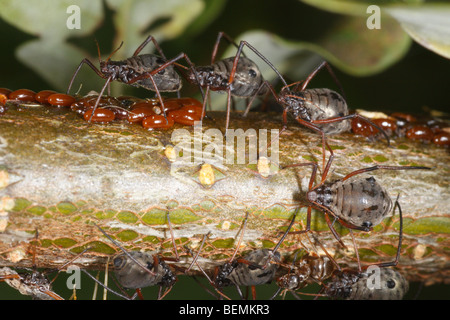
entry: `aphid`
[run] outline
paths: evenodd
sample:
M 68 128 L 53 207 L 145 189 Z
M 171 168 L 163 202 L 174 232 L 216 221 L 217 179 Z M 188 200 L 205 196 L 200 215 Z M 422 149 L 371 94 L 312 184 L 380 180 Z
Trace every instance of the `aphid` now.
M 276 279 L 276 282 L 279 287 L 273 297 L 274 298 L 282 290 L 291 292 L 296 297 L 295 291 L 300 289 L 311 283 L 317 283 L 322 284 L 326 280 L 331 277 L 336 269 L 340 269 L 337 263 L 327 252 L 320 242 L 319 243 L 326 255 L 320 255 L 308 253 L 297 260 L 297 252 L 295 255 L 291 266 L 289 272 Z M 290 227 L 286 232 L 290 232 Z M 295 221 L 295 215 L 293 219 Z
M 325 182 L 327 176 L 328 170 L 323 173 L 321 182 L 315 186 L 313 186 L 316 177 L 317 167 L 316 163 L 309 162 L 307 163 L 295 164 L 284 167 L 312 166 L 313 168 L 309 183 L 309 187 L 306 196 L 308 202 L 306 230 L 294 232 L 297 233 L 310 232 L 311 216 L 312 207 L 324 212 L 327 223 L 335 238 L 345 247 L 339 236 L 333 227 L 329 217 L 330 215 L 340 221 L 340 223 L 350 229 L 362 230 L 367 232 L 380 223 L 392 209 L 392 201 L 387 191 L 372 177 L 347 180 L 355 175 L 380 169 L 387 170 L 400 170 L 431 169 L 427 167 L 417 166 L 386 166 L 378 165 L 353 171 L 341 179 L 333 182 Z M 331 157 L 326 167 L 329 168 L 331 164 Z
M 171 260 L 167 258 L 162 258 L 157 255 L 153 255 L 149 253 L 133 251 L 129 252 L 113 239 L 102 229 L 96 225 L 99 230 L 115 245 L 123 252 L 115 256 L 112 261 L 115 275 L 120 285 L 128 289 L 135 289 L 138 294 L 142 297 L 140 289 L 144 287 L 157 285 L 161 287 L 158 294 L 158 299 L 164 298 L 170 291 L 177 280 L 176 276 L 163 260 Z M 176 260 L 179 259 L 172 233 L 169 215 L 167 214 L 169 225 L 172 235 L 172 239 L 176 254 Z
M 401 208 L 397 200 L 394 205 L 399 209 L 400 222 L 399 241 L 396 256 L 393 261 L 369 265 L 361 268 L 358 256 L 358 270 L 340 270 L 336 271 L 328 283 L 325 284 L 321 291 L 326 296 L 336 299 L 363 300 L 401 300 L 410 287 L 407 281 L 397 270 L 387 268 L 398 264 L 401 249 L 403 226 L 403 220 Z M 355 253 L 357 248 L 355 244 Z
M 229 298 L 222 293 L 221 289 L 226 286 L 235 285 L 239 294 L 243 299 L 243 295 L 239 287 L 240 286 L 252 287 L 252 295 L 255 300 L 256 296 L 255 286 L 268 283 L 272 281 L 279 267 L 280 261 L 280 256 L 278 249 L 289 232 L 285 232 L 273 250 L 263 249 L 254 250 L 240 258 L 235 258 L 241 243 L 248 217 L 248 211 L 241 229 L 241 233 L 236 249 L 230 259 L 224 264 L 216 268 L 212 281 L 200 266 L 199 267 L 208 279 L 211 284 L 220 295 L 226 298 Z M 288 227 L 288 231 L 295 221 L 295 216 Z
M 278 95 L 270 83 L 266 82 L 264 89 L 268 88 L 276 100 L 283 108 L 283 125 L 280 134 L 287 129 L 287 115 L 291 114 L 298 123 L 322 135 L 323 164 L 325 167 L 325 147 L 330 151 L 330 158 L 334 158 L 334 153 L 327 141 L 326 136 L 337 134 L 349 131 L 351 127 L 350 120 L 357 118 L 371 125 L 384 135 L 389 146 L 389 137 L 381 128 L 368 119 L 356 113 L 349 114 L 348 106 L 343 96 L 332 90 L 324 88 L 305 89 L 309 83 L 319 71 L 325 67 L 343 92 L 341 86 L 330 66 L 326 61 L 323 62 L 310 73 L 306 80 L 292 83 L 288 85 L 284 78 L 276 68 L 254 48 L 247 43 L 246 44 L 272 68 L 284 85 Z M 255 97 L 252 97 L 243 115 L 246 115 Z
M 206 109 L 206 102 L 208 98 L 209 90 L 223 92 L 227 92 L 227 115 L 225 129 L 227 130 L 229 125 L 231 106 L 231 96 L 245 98 L 249 98 L 258 95 L 263 95 L 267 93 L 267 83 L 264 79 L 257 65 L 251 60 L 244 56 L 240 56 L 244 45 L 246 45 L 258 54 L 247 42 L 241 41 L 239 47 L 228 35 L 223 32 L 219 33 L 212 52 L 211 64 L 207 66 L 197 66 L 188 73 L 187 77 L 188 81 L 206 89 L 203 104 L 202 120 Z M 239 49 L 234 57 L 230 57 L 219 61 L 215 61 L 219 45 L 222 38 L 224 38 Z
M 185 53 L 181 53 L 171 60 L 167 60 L 159 45 L 152 36 L 148 36 L 141 45 L 137 48 L 132 57 L 121 61 L 114 61 L 110 60 L 111 56 L 120 49 L 123 43 L 104 61 L 101 60 L 99 47 L 97 42 L 100 69 L 96 68 L 93 63 L 86 58 L 82 60 L 75 72 L 70 82 L 67 92 L 68 94 L 75 78 L 83 64 L 87 64 L 97 75 L 106 80 L 105 84 L 100 91 L 96 104 L 94 106 L 94 111 L 97 107 L 100 99 L 106 87 L 110 82 L 115 80 L 137 87 L 142 87 L 148 90 L 155 91 L 158 98 L 162 106 L 164 105 L 160 92 L 179 92 L 182 87 L 182 82 L 180 77 L 172 65 L 177 61 L 184 58 L 193 69 L 193 64 Z M 151 40 L 161 56 L 150 54 L 139 54 L 142 50 Z M 166 119 L 165 110 L 164 115 Z
M 51 282 L 47 277 L 46 273 L 38 271 L 35 261 L 36 250 L 33 245 L 32 269 L 25 268 L 28 272 L 17 273 L 16 271 L 6 268 L 0 269 L 0 281 L 4 281 L 24 295 L 30 295 L 33 299 L 44 300 L 54 299 L 55 300 L 64 300 L 63 298 L 52 290 L 52 282 L 57 278 L 55 277 Z M 57 271 L 59 272 L 64 268 L 86 252 L 89 248 L 74 256 L 74 258 L 60 266 Z M 36 230 L 35 238 L 37 242 L 38 235 L 38 231 Z

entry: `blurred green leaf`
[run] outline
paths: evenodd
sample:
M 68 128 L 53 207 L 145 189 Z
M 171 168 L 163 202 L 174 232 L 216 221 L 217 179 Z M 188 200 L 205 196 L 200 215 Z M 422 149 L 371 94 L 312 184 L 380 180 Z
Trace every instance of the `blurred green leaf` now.
M 123 40 L 126 45 L 117 54 L 117 59 L 123 59 L 132 55 L 136 49 L 150 33 L 159 42 L 169 39 L 172 39 L 184 32 L 185 28 L 197 18 L 202 12 L 204 8 L 204 2 L 200 0 L 193 0 L 189 1 L 181 0 L 106 0 L 107 4 L 116 12 L 114 16 L 114 23 L 116 27 L 116 46 Z M 152 27 L 152 24 L 156 24 L 157 22 L 161 23 Z M 151 27 L 150 32 L 147 30 Z
M 367 9 L 369 6 L 374 5 L 380 6 L 396 4 L 401 4 L 405 5 L 423 3 L 424 0 L 379 0 L 375 1 L 371 0 L 299 0 L 304 3 L 318 8 L 324 10 L 336 13 L 348 15 L 359 16 L 368 16 Z
M 384 70 L 401 59 L 410 47 L 410 39 L 393 19 L 383 19 L 383 28 L 371 30 L 367 28 L 365 19 L 357 17 L 343 17 L 337 25 L 315 43 L 308 42 L 287 40 L 263 31 L 255 31 L 247 32 L 239 36 L 239 39 L 246 40 L 256 48 L 283 73 L 296 80 L 300 80 L 324 59 L 347 73 L 359 76 L 370 75 Z M 230 48 L 225 55 L 230 56 L 236 53 L 236 49 Z M 270 67 L 260 63 L 263 75 Z M 252 57 L 249 49 L 245 53 Z M 269 75 L 268 79 L 274 77 Z
M 57 90 L 61 92 L 66 91 L 71 78 L 74 73 L 76 68 L 87 55 L 87 54 L 75 46 L 66 42 L 54 41 L 46 38 L 26 42 L 17 48 L 16 53 L 18 60 L 29 67 L 40 75 Z M 86 90 L 100 90 L 102 79 L 95 75 L 93 71 L 86 67 L 81 69 L 80 78 L 83 78 L 83 88 L 89 88 Z M 71 93 L 75 93 L 79 88 L 79 82 L 72 88 Z
M 80 0 L 75 2 L 72 0 L 43 0 L 39 1 L 17 0 L 2 0 L 1 5 L 0 16 L 9 23 L 22 31 L 39 37 L 52 39 L 52 41 L 62 40 L 70 36 L 82 36 L 91 33 L 103 18 L 102 1 Z M 69 29 L 66 24 L 68 19 L 73 13 L 66 13 L 69 6 L 76 4 L 81 10 L 81 29 Z
M 39 37 L 39 39 L 22 44 L 16 51 L 17 58 L 23 63 L 35 71 L 60 91 L 65 91 L 72 75 L 83 58 L 89 58 L 89 55 L 73 45 L 66 43 L 66 38 L 90 35 L 103 20 L 103 1 L 80 0 L 74 4 L 80 8 L 81 29 L 71 29 L 67 28 L 67 21 L 73 12 L 67 12 L 69 7 L 75 3 L 71 0 L 43 0 L 39 1 L 9 0 L 4 0 L 1 4 L 0 16 L 6 21 L 22 31 Z M 116 31 L 116 48 L 121 41 L 125 43 L 122 49 L 115 54 L 114 59 L 119 60 L 124 59 L 132 55 L 136 49 L 148 35 L 150 29 L 152 34 L 159 42 L 179 36 L 202 12 L 204 8 L 204 2 L 200 0 L 185 1 L 181 0 L 168 0 L 164 1 L 152 0 L 106 0 L 107 5 L 115 11 L 113 19 Z M 93 71 L 84 66 L 80 72 L 72 92 L 78 90 L 78 86 L 81 82 L 85 88 L 99 90 L 102 79 L 93 75 Z M 150 52 L 155 50 L 150 44 L 144 52 Z
M 364 17 L 369 17 L 368 7 L 372 5 L 378 5 L 383 11 L 383 17 L 382 28 L 385 28 L 386 18 L 385 12 L 399 22 L 401 26 L 408 35 L 421 45 L 430 50 L 447 58 L 450 58 L 450 5 L 446 2 L 425 3 L 425 0 L 380 0 L 375 3 L 369 0 L 299 0 L 305 3 L 327 11 L 348 15 Z
M 427 4 L 429 5 L 415 6 L 390 6 L 385 8 L 385 11 L 398 21 L 406 32 L 416 41 L 423 46 L 428 49 L 447 58 L 450 58 L 450 5 L 438 4 Z

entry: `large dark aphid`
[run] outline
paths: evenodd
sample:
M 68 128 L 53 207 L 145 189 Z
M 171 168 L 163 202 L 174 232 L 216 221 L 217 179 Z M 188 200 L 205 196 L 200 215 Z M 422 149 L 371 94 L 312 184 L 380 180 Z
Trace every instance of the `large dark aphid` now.
M 113 258 L 113 269 L 116 277 L 120 285 L 128 289 L 135 289 L 140 296 L 141 294 L 140 289 L 144 287 L 157 285 L 161 287 L 158 294 L 158 299 L 161 299 L 170 292 L 177 280 L 176 276 L 165 262 L 161 257 L 145 252 L 129 252 L 113 239 L 102 229 L 96 225 L 99 230 L 115 245 L 122 251 Z M 174 243 L 170 220 L 168 220 L 173 242 Z M 178 253 L 176 250 L 176 246 L 174 245 L 176 253 L 176 260 L 178 260 Z
M 77 68 L 70 82 L 67 92 L 68 94 L 75 78 L 84 63 L 88 65 L 97 75 L 106 80 L 105 84 L 102 88 L 92 113 L 93 114 L 104 91 L 111 81 L 117 81 L 137 87 L 141 87 L 155 92 L 160 102 L 165 116 L 164 102 L 162 98 L 160 92 L 179 92 L 182 87 L 182 82 L 180 77 L 173 66 L 175 62 L 184 58 L 193 69 L 193 64 L 185 53 L 181 53 L 171 60 L 167 60 L 159 45 L 152 36 L 148 36 L 144 42 L 137 48 L 132 57 L 119 61 L 114 61 L 110 60 L 111 56 L 120 49 L 123 43 L 104 61 L 101 60 L 99 47 L 97 42 L 100 70 L 87 58 L 83 59 Z M 142 50 L 151 40 L 161 56 L 150 54 L 139 54 Z
M 325 182 L 331 163 L 331 157 L 326 167 L 327 169 L 322 175 L 321 182 L 313 187 L 316 178 L 317 164 L 311 162 L 291 165 L 284 167 L 311 166 L 314 168 L 310 178 L 308 191 L 306 195 L 308 203 L 307 218 L 307 222 L 306 229 L 294 233 L 302 233 L 310 231 L 311 218 L 311 213 L 313 207 L 325 213 L 325 217 L 330 229 L 337 240 L 345 247 L 339 236 L 333 227 L 329 215 L 339 220 L 341 224 L 351 229 L 369 231 L 383 220 L 392 209 L 392 201 L 386 190 L 376 181 L 374 177 L 353 179 L 348 179 L 359 174 L 381 169 L 386 170 L 406 170 L 431 169 L 427 167 L 415 166 L 384 166 L 378 165 L 354 171 L 348 174 L 342 179 L 332 182 Z
M 325 147 L 329 150 L 331 159 L 335 156 L 327 141 L 326 136 L 337 134 L 349 131 L 351 127 L 351 120 L 356 118 L 374 127 L 386 137 L 389 146 L 389 137 L 381 128 L 368 119 L 358 114 L 349 114 L 348 106 L 345 99 L 338 93 L 332 90 L 325 88 L 306 89 L 307 85 L 321 69 L 326 68 L 340 88 L 343 91 L 341 86 L 330 66 L 326 61 L 323 62 L 310 73 L 306 80 L 292 83 L 288 85 L 284 78 L 276 68 L 264 58 L 263 59 L 275 72 L 284 85 L 278 94 L 272 86 L 266 82 L 265 91 L 268 88 L 276 100 L 283 108 L 283 126 L 280 133 L 284 131 L 287 127 L 287 115 L 289 114 L 300 124 L 320 134 L 322 138 L 323 160 L 323 165 L 325 165 Z M 253 101 L 252 97 L 243 116 L 247 114 Z M 247 44 L 253 50 L 256 54 L 256 49 Z M 260 57 L 262 54 L 257 53 Z
M 206 66 L 197 66 L 189 71 L 187 78 L 190 82 L 206 88 L 203 106 L 203 113 L 205 113 L 209 90 L 227 93 L 227 111 L 226 128 L 228 130 L 231 106 L 231 97 L 249 98 L 267 93 L 268 84 L 264 79 L 257 65 L 252 60 L 240 55 L 244 45 L 251 49 L 266 61 L 256 50 L 245 41 L 241 41 L 238 46 L 233 39 L 223 32 L 219 32 L 213 51 L 210 65 Z M 215 61 L 219 45 L 222 38 L 224 38 L 229 42 L 238 48 L 237 52 L 235 56 Z
M 263 249 L 254 250 L 239 258 L 235 258 L 241 242 L 248 217 L 247 212 L 241 231 L 241 235 L 236 248 L 231 258 L 224 264 L 216 268 L 212 280 L 208 276 L 198 264 L 197 265 L 205 275 L 218 293 L 223 297 L 228 298 L 221 290 L 223 287 L 235 285 L 241 297 L 243 296 L 239 286 L 244 286 L 251 287 L 253 298 L 256 298 L 256 293 L 255 286 L 268 283 L 272 281 L 279 267 L 280 261 L 280 256 L 278 249 L 287 235 L 290 228 L 294 224 L 295 215 L 287 230 L 283 235 L 273 250 Z
M 329 282 L 325 284 L 322 290 L 323 294 L 334 299 L 363 300 L 401 300 L 410 287 L 407 281 L 400 272 L 394 269 L 388 268 L 397 265 L 399 260 L 402 242 L 403 222 L 402 211 L 397 197 L 394 208 L 398 207 L 400 216 L 399 239 L 396 257 L 393 261 L 369 265 L 362 268 L 358 262 L 358 270 L 349 269 L 337 270 L 333 275 Z M 355 243 L 355 251 L 357 249 Z
M 35 264 L 36 250 L 35 245 L 33 245 L 32 269 L 26 269 L 26 272 L 17 272 L 8 268 L 0 269 L 0 282 L 4 281 L 24 295 L 30 295 L 33 299 L 42 300 L 47 300 L 51 299 L 56 300 L 64 300 L 63 298 L 52 290 L 52 284 L 56 277 L 51 282 L 47 276 L 48 272 L 42 272 L 38 271 L 36 263 Z M 87 248 L 70 260 L 62 265 L 57 269 L 58 273 L 73 262 L 91 248 Z M 36 229 L 35 239 L 38 240 L 38 232 Z

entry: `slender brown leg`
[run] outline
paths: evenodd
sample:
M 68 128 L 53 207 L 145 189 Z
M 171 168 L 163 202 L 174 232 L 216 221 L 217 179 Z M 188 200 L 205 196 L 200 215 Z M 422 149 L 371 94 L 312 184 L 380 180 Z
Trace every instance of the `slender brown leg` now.
M 151 271 L 147 267 L 137 260 L 126 250 L 117 242 L 108 235 L 101 227 L 94 223 L 94 224 L 101 232 L 104 235 L 115 245 L 130 259 L 151 275 L 155 277 L 156 273 Z M 156 268 L 159 263 L 158 262 L 155 266 L 155 268 Z M 155 260 L 155 255 L 154 258 Z
M 66 93 L 69 94 L 71 88 L 73 84 L 74 80 L 81 68 L 83 64 L 85 64 L 89 66 L 97 75 L 104 79 L 108 78 L 91 62 L 91 61 L 86 58 L 84 59 L 83 59 L 77 68 L 75 72 L 72 77 L 70 82 Z
M 338 80 L 330 65 L 325 61 L 323 61 L 320 65 L 313 70 L 304 82 L 301 88 L 301 91 L 303 91 L 315 75 L 324 67 L 326 67 L 333 79 L 340 89 L 341 92 L 344 98 L 345 99 L 346 99 L 344 91 L 342 86 Z

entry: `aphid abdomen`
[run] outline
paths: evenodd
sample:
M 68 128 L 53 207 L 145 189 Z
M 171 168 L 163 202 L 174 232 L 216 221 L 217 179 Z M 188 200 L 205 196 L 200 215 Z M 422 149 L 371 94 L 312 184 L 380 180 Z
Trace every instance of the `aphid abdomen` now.
M 352 285 L 351 288 L 350 293 L 346 299 L 353 300 L 401 300 L 409 289 L 409 282 L 397 271 L 390 268 L 378 268 L 373 270 L 373 273 L 369 273 L 365 272 L 361 274 L 359 280 Z
M 268 92 L 266 85 L 258 91 L 264 81 L 261 73 L 259 69 L 255 63 L 249 59 L 241 56 L 238 62 L 236 72 L 234 76 L 234 80 L 231 86 L 231 92 L 234 96 L 241 97 L 251 97 L 258 93 L 258 95 L 262 95 Z M 228 64 L 233 65 L 234 57 L 222 60 Z
M 227 278 L 233 283 L 237 285 L 248 286 L 254 286 L 264 284 L 271 282 L 275 275 L 275 273 L 278 268 L 279 264 L 270 263 L 264 268 L 260 268 L 243 263 L 238 263 L 235 269 L 230 274 Z M 265 249 L 258 250 L 254 250 L 242 258 L 256 265 L 261 266 L 265 266 L 266 262 L 271 258 L 271 254 L 269 250 Z M 279 253 L 276 251 L 275 256 L 279 258 Z
M 154 70 L 166 63 L 164 59 L 156 55 L 150 54 L 143 54 L 126 59 L 125 61 L 128 68 L 128 74 L 124 72 L 124 76 L 128 79 L 121 79 L 121 81 L 126 83 L 135 77 Z M 153 78 L 159 91 L 166 92 L 175 92 L 180 90 L 182 86 L 182 82 L 180 77 L 173 66 L 174 65 L 170 65 L 165 68 L 153 76 Z M 137 81 L 133 85 L 142 87 L 155 92 L 155 88 L 152 82 L 148 77 Z
M 344 98 L 336 92 L 332 90 L 324 88 L 318 88 L 316 89 L 307 89 L 296 94 L 303 99 L 303 106 L 309 115 L 311 121 L 318 120 L 323 120 L 341 117 L 348 115 L 348 107 Z M 324 131 L 325 134 L 330 135 L 336 134 L 349 131 L 351 127 L 351 120 L 344 120 L 335 122 L 320 124 L 315 124 Z
M 164 275 L 163 268 L 158 267 L 158 272 L 154 274 L 149 273 L 148 270 L 154 272 L 154 260 L 152 255 L 139 252 L 133 251 L 128 253 L 148 269 L 146 270 L 129 258 L 126 254 L 122 253 L 116 256 L 113 261 L 115 275 L 120 284 L 125 288 L 134 289 L 156 285 L 160 283 Z
M 387 192 L 382 186 L 378 184 L 374 178 L 372 177 L 365 179 L 361 179 L 353 181 L 338 181 L 330 186 L 332 203 L 325 204 L 335 215 L 344 221 L 358 228 L 365 229 L 378 225 L 392 208 L 392 201 Z
M 234 62 L 234 57 L 227 58 L 216 62 L 209 66 L 200 66 L 195 68 L 202 87 L 209 86 L 211 91 L 226 91 L 229 87 L 231 95 L 238 97 L 243 97 L 248 98 L 253 96 L 258 92 L 259 95 L 265 94 L 268 90 L 267 87 L 263 87 L 258 91 L 264 81 L 264 80 L 259 69 L 255 63 L 249 59 L 241 56 L 238 62 L 233 82 L 229 86 L 229 81 Z M 197 82 L 194 74 L 191 70 L 188 74 L 188 78 L 190 82 L 196 84 Z
M 220 61 L 210 66 L 202 66 L 196 67 L 196 72 L 200 82 L 199 85 L 202 87 L 210 86 L 211 91 L 224 91 L 227 89 L 229 73 L 227 70 L 225 65 Z M 194 73 L 190 70 L 188 74 L 188 79 L 191 83 L 198 84 Z
M 311 257 L 314 259 L 309 259 L 308 263 L 310 269 L 310 273 L 309 277 L 319 282 L 321 282 L 329 278 L 332 274 L 335 269 L 334 265 L 328 257 L 321 256 L 319 257 Z
M 359 273 L 349 272 L 345 272 L 341 273 L 337 273 L 326 285 L 325 294 L 330 297 L 334 299 L 348 299 L 352 293 L 352 289 L 355 284 L 359 281 L 360 277 Z

